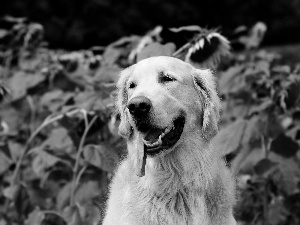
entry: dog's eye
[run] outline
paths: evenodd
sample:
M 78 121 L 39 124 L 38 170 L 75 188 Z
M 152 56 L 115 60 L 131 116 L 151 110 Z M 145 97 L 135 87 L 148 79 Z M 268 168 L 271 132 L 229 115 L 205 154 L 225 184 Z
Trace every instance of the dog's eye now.
M 135 82 L 131 82 L 129 85 L 129 89 L 132 89 L 136 87 L 136 83 Z
M 162 83 L 176 81 L 176 79 L 168 75 L 164 74 L 163 73 L 160 77 L 160 82 Z

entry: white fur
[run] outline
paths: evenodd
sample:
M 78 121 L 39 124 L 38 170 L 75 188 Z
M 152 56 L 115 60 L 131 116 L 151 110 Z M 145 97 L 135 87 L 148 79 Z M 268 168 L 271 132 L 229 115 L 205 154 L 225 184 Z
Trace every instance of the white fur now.
M 121 163 L 115 175 L 111 184 L 104 225 L 169 225 L 173 224 L 192 225 L 200 224 L 205 225 L 211 224 L 218 225 L 232 225 L 236 224 L 231 211 L 235 201 L 235 194 L 234 181 L 231 174 L 220 155 L 219 147 L 211 145 L 210 141 L 217 131 L 220 102 L 215 89 L 215 85 L 212 73 L 208 70 L 197 70 L 190 65 L 180 60 L 174 58 L 161 56 L 146 59 L 123 71 L 118 84 L 119 92 L 117 105 L 121 115 L 120 134 L 127 138 L 128 156 Z M 134 165 L 136 154 L 135 144 L 139 136 L 132 119 L 126 108 L 127 101 L 138 96 L 145 96 L 151 100 L 153 106 L 152 123 L 165 128 L 172 123 L 173 119 L 183 112 L 186 120 L 184 129 L 180 139 L 172 148 L 157 156 L 147 158 L 144 178 L 136 176 Z M 158 76 L 161 71 L 172 75 L 177 81 L 164 84 L 158 83 Z M 136 82 L 137 86 L 133 89 L 128 89 L 129 82 Z

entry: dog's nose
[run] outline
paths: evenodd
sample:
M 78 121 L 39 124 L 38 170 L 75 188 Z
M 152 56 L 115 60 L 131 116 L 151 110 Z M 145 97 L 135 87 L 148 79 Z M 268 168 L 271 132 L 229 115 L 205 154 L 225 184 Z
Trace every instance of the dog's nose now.
M 128 105 L 127 103 L 127 109 L 128 107 L 129 111 L 133 116 L 138 117 L 146 116 L 149 112 L 152 106 L 150 99 L 147 98 L 143 96 L 138 96 L 140 97 L 135 97 L 129 101 Z

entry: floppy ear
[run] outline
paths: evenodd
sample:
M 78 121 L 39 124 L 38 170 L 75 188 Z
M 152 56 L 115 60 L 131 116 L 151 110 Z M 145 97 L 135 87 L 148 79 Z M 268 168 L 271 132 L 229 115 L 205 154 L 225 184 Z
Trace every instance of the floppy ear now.
M 118 111 L 120 114 L 121 121 L 119 127 L 119 134 L 124 137 L 127 138 L 131 135 L 132 131 L 132 128 L 129 122 L 128 117 L 126 110 L 126 108 L 128 100 L 128 96 L 126 86 L 128 79 L 130 76 L 132 72 L 133 68 L 133 66 L 127 68 L 120 73 L 120 77 L 118 82 L 117 85 L 118 93 L 117 97 L 117 101 L 116 103 Z
M 218 130 L 218 123 L 220 115 L 219 116 L 220 106 L 220 100 L 217 93 L 216 88 L 215 80 L 212 71 L 208 69 L 194 69 L 194 71 L 192 74 L 194 84 L 198 92 L 201 99 L 202 99 L 203 111 L 202 129 L 203 135 L 207 141 L 208 140 L 215 136 Z

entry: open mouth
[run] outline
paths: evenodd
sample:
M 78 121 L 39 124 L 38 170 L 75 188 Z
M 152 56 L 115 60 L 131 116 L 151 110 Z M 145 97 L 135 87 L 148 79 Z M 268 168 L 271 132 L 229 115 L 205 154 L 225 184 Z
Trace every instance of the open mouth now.
M 182 116 L 180 116 L 174 120 L 172 124 L 164 129 L 161 129 L 153 127 L 148 130 L 145 134 L 143 141 L 145 145 L 145 153 L 150 156 L 154 156 L 159 154 L 160 153 L 164 150 L 168 149 L 175 145 L 180 138 L 181 134 L 182 134 L 185 122 L 185 118 Z

